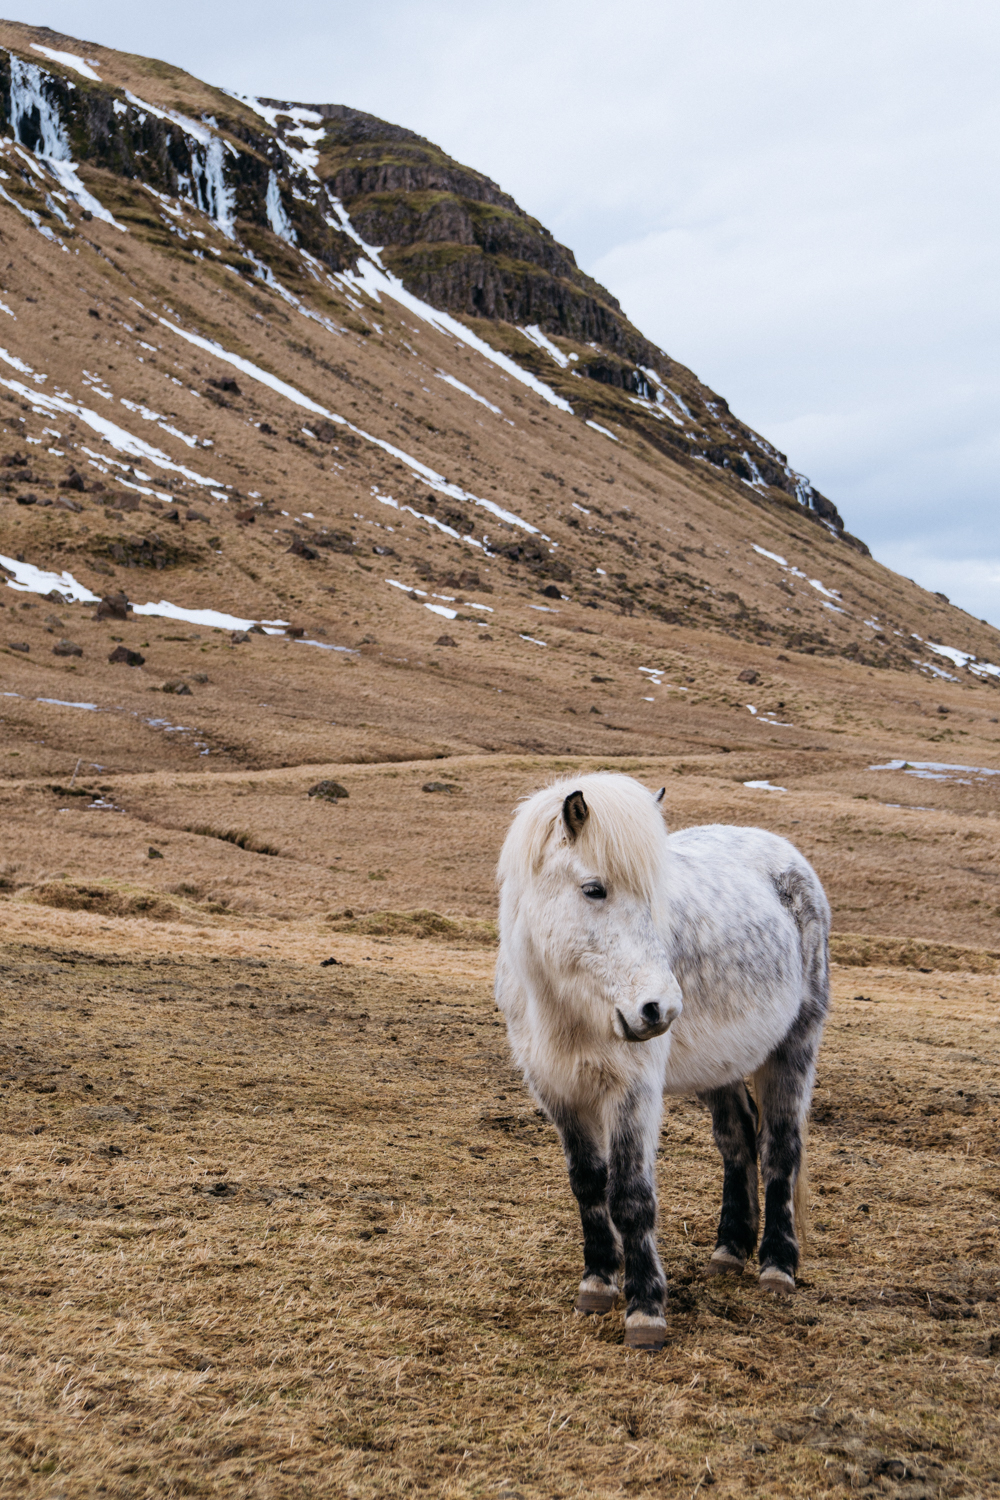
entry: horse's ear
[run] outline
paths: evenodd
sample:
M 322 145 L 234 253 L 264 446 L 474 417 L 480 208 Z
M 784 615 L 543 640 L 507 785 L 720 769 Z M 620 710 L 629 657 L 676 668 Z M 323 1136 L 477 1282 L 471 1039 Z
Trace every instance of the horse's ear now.
M 566 797 L 563 804 L 563 819 L 571 842 L 576 840 L 589 816 L 589 810 L 581 790 L 575 790 Z
M 655 796 L 655 802 L 659 804 L 663 801 L 665 794 L 665 787 L 664 785 Z

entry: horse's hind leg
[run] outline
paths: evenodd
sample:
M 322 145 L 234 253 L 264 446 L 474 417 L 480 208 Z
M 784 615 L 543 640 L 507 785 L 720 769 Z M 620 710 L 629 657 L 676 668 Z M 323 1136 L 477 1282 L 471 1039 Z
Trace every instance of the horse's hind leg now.
M 609 1213 L 608 1200 L 608 1166 L 598 1146 L 584 1124 L 568 1111 L 551 1111 L 566 1154 L 571 1187 L 578 1202 L 584 1241 L 584 1272 L 575 1304 L 576 1311 L 587 1314 L 603 1315 L 611 1310 L 617 1298 L 617 1273 L 621 1254 L 620 1243 Z
M 760 1115 L 759 1149 L 764 1192 L 764 1232 L 759 1251 L 760 1281 L 763 1288 L 785 1295 L 793 1293 L 800 1254 L 795 1221 L 796 1186 L 805 1167 L 805 1126 L 810 1102 L 819 1032 L 819 1026 L 797 1026 L 754 1076 Z
M 717 1235 L 717 1243 L 708 1265 L 708 1275 L 741 1274 L 748 1258 L 756 1249 L 759 1225 L 756 1111 L 745 1084 L 741 1082 L 703 1093 L 699 1097 L 711 1109 L 713 1134 L 724 1164 L 722 1206 Z

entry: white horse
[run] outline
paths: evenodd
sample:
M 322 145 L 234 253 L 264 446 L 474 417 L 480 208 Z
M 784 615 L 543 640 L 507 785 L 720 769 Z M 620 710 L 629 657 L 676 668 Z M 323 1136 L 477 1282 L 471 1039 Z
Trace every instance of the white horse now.
M 560 1134 L 582 1220 L 585 1264 L 575 1308 L 584 1313 L 606 1313 L 615 1305 L 619 1265 L 624 1260 L 625 1344 L 657 1350 L 665 1341 L 665 1279 L 655 1245 L 656 1200 L 653 1174 L 664 1094 L 697 1094 L 712 1111 L 713 1133 L 724 1163 L 722 1210 L 709 1274 L 741 1273 L 758 1239 L 758 1144 L 765 1194 L 764 1232 L 759 1254 L 761 1286 L 784 1295 L 794 1291 L 805 1180 L 805 1129 L 828 995 L 829 906 L 815 871 L 788 841 L 760 829 L 709 824 L 669 836 L 655 795 L 624 774 L 592 774 L 546 787 L 520 805 L 500 855 L 500 946 L 494 987 L 516 1060 L 533 1094 Z

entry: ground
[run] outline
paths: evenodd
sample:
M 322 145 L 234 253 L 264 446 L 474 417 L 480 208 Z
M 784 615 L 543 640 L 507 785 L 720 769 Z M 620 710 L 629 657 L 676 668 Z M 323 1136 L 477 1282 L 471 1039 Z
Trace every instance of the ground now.
M 105 808 L 50 815 L 60 798 L 41 786 L 6 803 L 11 842 L 28 861 L 60 829 L 65 869 L 6 893 L 0 978 L 3 1102 L 3 1493 L 45 1496 L 483 1496 L 828 1494 L 985 1495 L 1000 1489 L 995 1408 L 1000 1360 L 997 1116 L 1000 961 L 984 946 L 976 909 L 951 924 L 962 945 L 836 933 L 832 1013 L 820 1061 L 811 1137 L 812 1233 L 794 1302 L 763 1296 L 754 1282 L 706 1281 L 722 1178 L 706 1114 L 693 1100 L 668 1104 L 659 1171 L 661 1249 L 671 1288 L 668 1347 L 657 1357 L 623 1350 L 621 1313 L 585 1322 L 570 1311 L 580 1270 L 579 1228 L 558 1143 L 512 1070 L 492 994 L 491 866 L 513 800 L 545 774 L 532 759 L 472 757 L 453 764 L 324 767 L 350 790 L 346 803 L 316 805 L 302 768 L 218 777 L 207 787 L 165 774 L 119 778 Z M 860 880 L 893 882 L 896 853 L 925 869 L 970 828 L 991 829 L 989 812 L 872 808 L 832 789 L 758 793 L 689 769 L 636 764 L 635 774 L 668 780 L 675 823 L 769 811 L 773 827 L 801 836 L 830 884 L 836 915 Z M 335 856 L 393 899 L 363 915 L 319 894 Z M 275 856 L 183 829 L 205 820 L 214 817 L 285 848 Z M 851 857 L 837 824 L 850 801 L 866 820 Z M 228 874 L 230 906 L 205 895 Z M 926 901 L 915 928 L 935 936 Z M 460 790 L 423 793 L 430 776 Z M 240 793 L 254 811 L 237 820 Z

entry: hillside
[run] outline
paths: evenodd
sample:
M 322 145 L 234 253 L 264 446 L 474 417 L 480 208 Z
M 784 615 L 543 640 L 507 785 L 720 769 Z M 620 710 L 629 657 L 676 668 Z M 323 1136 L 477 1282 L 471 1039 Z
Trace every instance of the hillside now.
M 983 773 L 943 772 L 920 782 L 921 804 L 992 810 L 1000 681 L 998 632 L 877 564 L 827 500 L 690 372 L 642 337 L 603 288 L 499 187 L 414 134 L 343 106 L 238 99 L 166 65 L 8 22 L 0 30 L 3 273 L 0 364 L 0 534 L 3 775 L 64 781 L 80 758 L 83 776 L 239 771 L 492 755 L 690 758 L 731 784 L 823 785 L 898 804 L 911 761 L 971 764 Z M 908 932 L 904 907 L 878 929 Z

